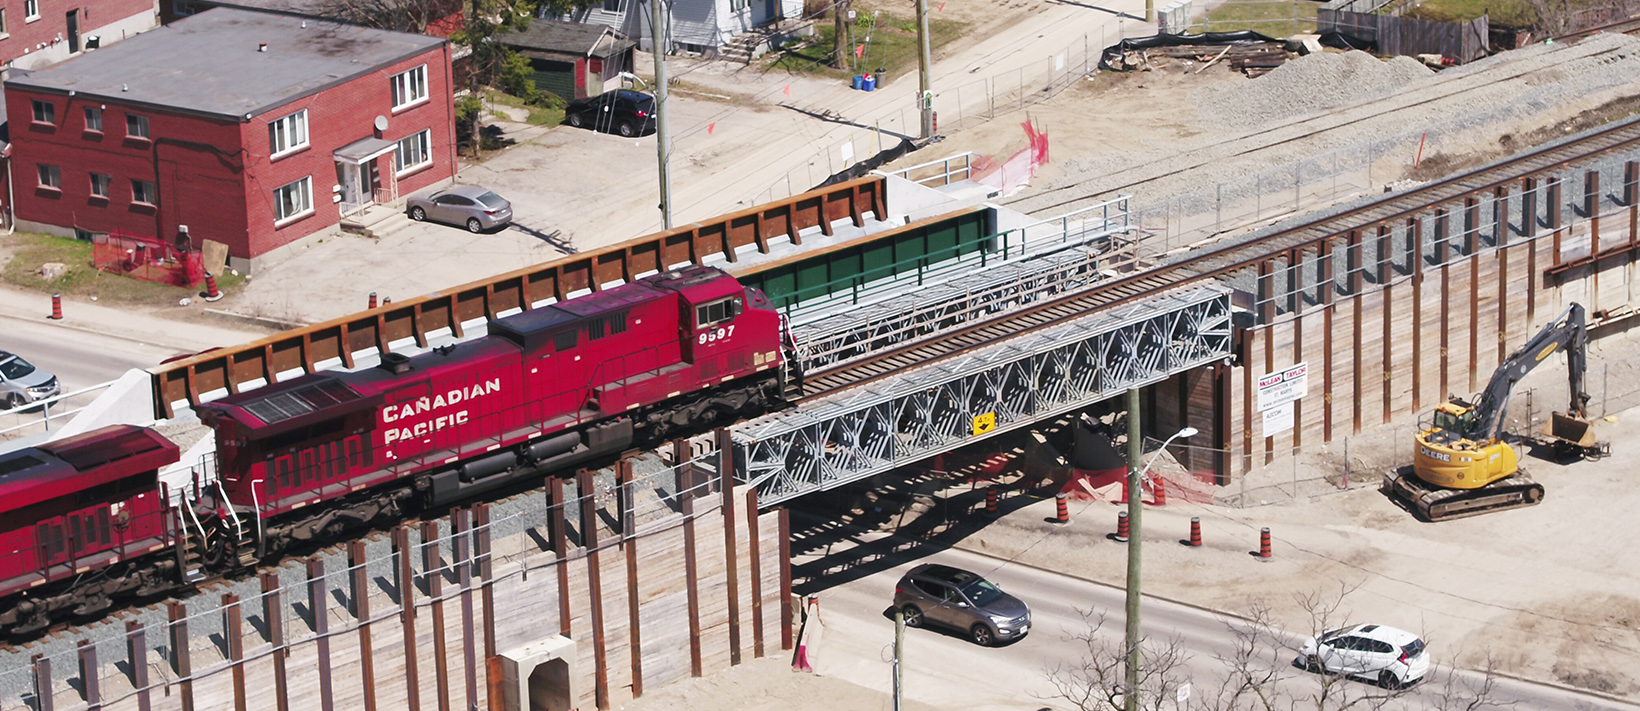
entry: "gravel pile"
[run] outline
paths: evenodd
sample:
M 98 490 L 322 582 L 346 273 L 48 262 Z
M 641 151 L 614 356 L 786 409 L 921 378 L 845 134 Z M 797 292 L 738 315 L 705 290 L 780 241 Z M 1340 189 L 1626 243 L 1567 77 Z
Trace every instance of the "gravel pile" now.
M 1434 73 L 1408 57 L 1384 61 L 1359 52 L 1317 54 L 1298 59 L 1260 78 L 1201 88 L 1191 95 L 1199 106 L 1194 123 L 1200 137 L 1190 141 L 1151 140 L 1131 151 L 1102 153 L 1065 160 L 1063 176 L 1004 204 L 1036 217 L 1048 218 L 1091 203 L 1117 189 L 1134 194 L 1135 216 L 1147 224 L 1185 215 L 1212 215 L 1221 210 L 1227 219 L 1264 205 L 1259 214 L 1273 215 L 1272 205 L 1293 202 L 1295 180 L 1303 180 L 1306 194 L 1335 181 L 1363 193 L 1379 193 L 1384 183 L 1404 177 L 1421 149 L 1424 160 L 1440 153 L 1459 154 L 1497 146 L 1499 137 L 1553 125 L 1611 100 L 1640 95 L 1640 38 L 1624 35 L 1597 35 L 1574 44 L 1536 45 Z M 1300 139 L 1303 133 L 1328 127 L 1335 129 Z M 1373 115 L 1391 106 L 1406 107 L 1385 115 Z
M 1248 128 L 1277 120 L 1321 111 L 1361 101 L 1389 95 L 1432 75 L 1433 71 L 1411 57 L 1396 57 L 1385 61 L 1361 50 L 1342 53 L 1319 53 L 1293 59 L 1263 76 L 1250 81 L 1206 87 L 1195 92 L 1198 118 L 1231 127 Z

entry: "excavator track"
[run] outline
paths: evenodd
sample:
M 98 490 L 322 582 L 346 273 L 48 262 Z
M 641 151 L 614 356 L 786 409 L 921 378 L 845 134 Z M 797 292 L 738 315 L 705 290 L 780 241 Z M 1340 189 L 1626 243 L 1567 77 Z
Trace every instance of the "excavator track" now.
M 1543 487 L 1522 471 L 1478 489 L 1448 489 L 1433 487 L 1415 476 L 1409 467 L 1386 475 L 1383 489 L 1404 503 L 1422 520 L 1433 522 L 1457 519 L 1505 509 L 1528 507 L 1540 503 L 1545 495 Z

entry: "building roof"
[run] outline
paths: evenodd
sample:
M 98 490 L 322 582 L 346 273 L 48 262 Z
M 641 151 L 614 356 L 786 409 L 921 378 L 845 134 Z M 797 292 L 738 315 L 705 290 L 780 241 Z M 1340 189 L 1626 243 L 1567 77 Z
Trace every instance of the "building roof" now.
M 215 8 L 42 70 L 14 72 L 6 87 L 77 93 L 121 103 L 145 105 L 235 119 L 257 115 L 435 48 L 446 41 L 438 38 L 231 8 Z
M 497 39 L 505 45 L 520 49 L 554 52 L 584 56 L 608 57 L 635 44 L 607 25 L 570 22 L 538 18 L 531 19 L 526 30 L 509 32 L 497 35 Z

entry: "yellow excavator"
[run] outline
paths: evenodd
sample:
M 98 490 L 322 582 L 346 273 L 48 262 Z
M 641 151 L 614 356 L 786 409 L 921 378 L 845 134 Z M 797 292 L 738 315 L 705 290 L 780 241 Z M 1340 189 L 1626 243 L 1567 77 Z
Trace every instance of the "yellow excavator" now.
M 1442 404 L 1419 427 L 1410 475 L 1403 470 L 1386 477 L 1385 489 L 1408 504 L 1421 519 L 1432 521 L 1455 519 L 1503 509 L 1535 505 L 1543 499 L 1544 489 L 1520 468 L 1517 452 L 1503 440 L 1509 395 L 1518 381 L 1556 352 L 1566 352 L 1572 403 L 1567 413 L 1554 413 L 1545 433 L 1556 450 L 1578 452 L 1586 456 L 1600 456 L 1603 451 L 1591 433 L 1585 409 L 1590 397 L 1584 390 L 1587 343 L 1584 307 L 1575 303 L 1498 366 L 1486 388 L 1473 403 L 1454 397 Z

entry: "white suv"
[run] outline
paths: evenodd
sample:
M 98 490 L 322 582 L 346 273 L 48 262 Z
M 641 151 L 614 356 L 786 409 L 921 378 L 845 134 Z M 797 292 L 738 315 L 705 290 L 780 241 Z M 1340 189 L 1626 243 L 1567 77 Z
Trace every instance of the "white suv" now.
M 1321 637 L 1306 642 L 1296 663 L 1311 671 L 1374 680 L 1386 688 L 1401 688 L 1421 680 L 1428 671 L 1429 662 L 1423 641 L 1410 632 L 1382 625 L 1367 624 L 1324 633 Z

